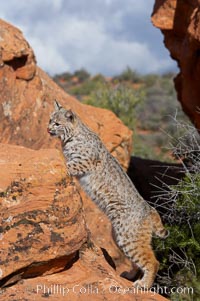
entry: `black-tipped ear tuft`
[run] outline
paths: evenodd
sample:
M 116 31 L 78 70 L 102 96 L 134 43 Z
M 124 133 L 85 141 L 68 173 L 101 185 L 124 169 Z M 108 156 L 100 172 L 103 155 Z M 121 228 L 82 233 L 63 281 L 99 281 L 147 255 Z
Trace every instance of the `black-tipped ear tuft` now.
M 75 114 L 70 110 L 67 110 L 65 113 L 65 117 L 71 122 L 73 122 L 75 118 Z
M 56 111 L 59 111 L 62 107 L 58 102 L 57 100 L 54 100 L 54 107 Z

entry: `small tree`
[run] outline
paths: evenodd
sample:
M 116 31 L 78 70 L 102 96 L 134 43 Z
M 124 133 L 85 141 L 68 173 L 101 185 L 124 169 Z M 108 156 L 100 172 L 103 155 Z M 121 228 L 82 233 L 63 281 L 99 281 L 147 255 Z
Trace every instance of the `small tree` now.
M 116 79 L 120 81 L 129 81 L 133 83 L 136 83 L 141 82 L 141 78 L 139 74 L 135 71 L 133 70 L 129 67 L 127 67 L 121 74 L 115 77 L 115 79 Z
M 78 81 L 83 82 L 87 80 L 90 76 L 90 74 L 83 68 L 74 72 L 74 76 L 75 76 L 80 80 Z

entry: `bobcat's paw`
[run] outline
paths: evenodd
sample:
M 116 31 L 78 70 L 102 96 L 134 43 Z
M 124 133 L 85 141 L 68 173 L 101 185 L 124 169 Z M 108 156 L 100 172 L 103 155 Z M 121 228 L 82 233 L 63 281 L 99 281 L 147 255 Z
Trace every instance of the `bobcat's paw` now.
M 140 279 L 142 280 L 138 280 L 133 283 L 133 285 L 134 287 L 142 290 L 147 291 L 151 288 L 151 285 L 147 285 L 149 284 L 144 281 L 145 280 Z

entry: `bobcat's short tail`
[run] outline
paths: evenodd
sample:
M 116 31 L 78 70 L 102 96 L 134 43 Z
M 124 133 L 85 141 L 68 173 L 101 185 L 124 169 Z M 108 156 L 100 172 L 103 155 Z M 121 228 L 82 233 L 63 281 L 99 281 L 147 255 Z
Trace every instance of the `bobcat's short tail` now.
M 157 211 L 153 208 L 152 207 L 151 217 L 152 227 L 153 233 L 157 236 L 161 238 L 165 238 L 169 235 L 169 231 L 165 229 L 161 220 L 160 216 Z

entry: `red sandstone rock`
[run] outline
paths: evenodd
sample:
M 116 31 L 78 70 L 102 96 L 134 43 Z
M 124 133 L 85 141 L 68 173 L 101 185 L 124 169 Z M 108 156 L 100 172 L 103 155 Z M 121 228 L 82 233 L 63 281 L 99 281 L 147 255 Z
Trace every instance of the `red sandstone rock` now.
M 66 177 L 66 171 L 64 161 L 60 155 L 58 150 L 44 150 L 34 151 L 23 147 L 0 144 L 0 213 L 0 238 L 1 280 L 8 276 L 18 271 L 17 276 L 22 277 L 30 275 L 38 275 L 56 272 L 63 269 L 76 253 L 87 238 L 87 232 L 82 210 L 82 203 L 79 194 L 70 179 Z
M 25 40 L 20 30 L 5 22 L 1 20 L 0 21 L 0 60 L 1 69 L 5 65 L 9 66 L 9 68 L 15 72 L 17 78 L 26 80 L 30 80 L 34 77 L 36 70 L 36 63 L 34 54 L 28 43 Z
M 134 289 L 131 282 L 119 277 L 106 261 L 100 249 L 93 245 L 89 247 L 85 243 L 80 250 L 80 257 L 75 261 L 71 267 L 59 273 L 31 279 L 26 279 L 8 288 L 2 290 L 1 295 L 1 301 L 25 300 L 29 301 L 36 300 L 41 301 L 49 297 L 52 301 L 61 300 L 86 301 L 91 300 L 100 301 L 102 300 L 107 301 L 117 301 L 121 300 L 130 301 L 145 301 L 149 300 L 156 301 L 165 301 L 166 299 L 152 292 L 141 292 Z
M 21 145 L 35 149 L 59 146 L 58 140 L 50 138 L 46 130 L 50 114 L 54 110 L 53 101 L 56 97 L 63 106 L 68 107 L 75 111 L 88 126 L 97 133 L 98 133 L 108 149 L 115 156 L 116 156 L 125 169 L 128 167 L 132 145 L 132 132 L 110 111 L 81 104 L 78 100 L 68 95 L 39 68 L 35 64 L 35 60 L 33 52 L 19 30 L 0 19 L 0 55 L 3 64 L 0 70 L 0 114 L 1 118 L 0 131 L 1 142 Z M 27 60 L 23 60 L 26 55 Z
M 161 29 L 164 36 L 164 43 L 169 50 L 172 58 L 176 60 L 180 69 L 180 72 L 175 79 L 175 87 L 177 91 L 179 101 L 181 102 L 184 112 L 188 115 L 197 128 L 200 129 L 200 115 L 199 111 L 200 105 L 200 87 L 199 83 L 200 73 L 200 32 L 199 28 L 200 24 L 200 4 L 199 0 L 186 1 L 170 0 L 156 0 L 152 16 L 152 21 L 155 26 Z

